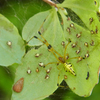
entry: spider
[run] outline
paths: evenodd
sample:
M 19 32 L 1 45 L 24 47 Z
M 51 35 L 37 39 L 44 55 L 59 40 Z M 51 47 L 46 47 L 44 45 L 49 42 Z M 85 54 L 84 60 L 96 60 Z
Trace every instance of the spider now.
M 63 68 L 64 68 L 64 70 L 67 72 L 68 70 L 72 75 L 76 76 L 76 74 L 74 70 L 73 65 L 70 62 L 67 62 L 68 59 L 69 59 L 69 57 L 68 54 L 66 55 L 66 51 L 69 44 L 71 43 L 71 40 L 68 41 L 67 45 L 64 44 L 64 48 L 66 49 L 64 50 L 64 56 L 61 55 L 61 54 L 58 53 L 52 46 L 52 45 L 48 43 L 48 41 L 43 37 L 43 35 L 41 34 L 40 30 L 44 23 L 46 21 L 44 20 L 44 22 L 42 24 L 38 32 L 38 34 L 41 36 L 42 39 L 39 38 L 37 36 L 34 36 L 29 41 L 34 38 L 37 39 L 47 46 L 48 51 L 50 51 L 55 57 L 57 59 L 58 62 L 56 62 L 58 66 L 61 63 L 63 64 Z M 79 57 L 73 57 L 73 58 L 70 58 L 70 59 L 78 59 L 78 61 L 81 61 L 83 58 L 79 56 Z M 48 63 L 49 64 L 43 65 L 44 69 L 47 65 L 55 63 L 55 62 L 50 62 L 50 63 Z M 58 74 L 58 80 L 59 80 L 60 73 Z M 57 83 L 57 85 L 60 85 L 58 84 L 59 82 Z M 42 40 L 42 39 L 44 39 Z
M 76 76 L 76 74 L 73 68 L 73 65 L 69 62 L 67 62 L 68 57 L 67 59 L 66 55 L 66 51 L 68 44 L 72 41 L 68 41 L 70 42 L 65 46 L 64 56 L 60 55 L 47 41 L 42 35 L 40 31 L 38 31 L 38 34 L 45 40 L 43 41 L 36 36 L 33 37 L 39 40 L 46 45 L 49 51 L 52 52 L 53 56 L 54 55 L 58 62 L 57 64 L 62 63 L 64 66 L 64 70 L 67 71 L 68 71 L 75 76 Z M 43 66 L 45 67 L 49 64 L 53 64 L 51 63 L 53 62 L 49 63 Z M 57 57 L 58 54 L 59 57 Z M 75 58 L 76 58 L 76 57 L 75 56 Z
M 65 45 L 64 56 L 60 55 L 51 45 L 52 44 L 49 44 L 45 38 L 43 36 L 39 30 L 38 33 L 42 38 L 44 40 L 42 40 L 36 36 L 33 37 L 39 40 L 44 44 L 47 46 L 48 50 L 49 51 L 54 55 L 58 62 L 56 62 L 57 64 L 58 66 L 61 62 L 63 65 L 63 67 L 66 72 L 69 71 L 72 75 L 76 76 L 76 74 L 74 70 L 73 65 L 69 62 L 67 62 L 67 61 L 69 58 L 68 53 L 66 57 L 66 51 L 67 47 L 70 43 L 71 42 L 70 40 L 66 46 Z M 77 60 L 80 61 L 83 59 L 83 58 L 79 56 L 80 57 L 75 57 L 69 59 L 79 59 Z M 60 86 L 59 81 L 60 71 L 58 75 L 58 79 L 57 86 L 61 87 Z M 55 62 L 49 62 L 51 63 L 46 63 L 48 64 L 44 65 L 43 66 L 44 69 L 47 65 L 55 63 Z M 57 55 L 58 55 L 58 56 L 57 57 Z M 58 68 L 58 70 L 59 70 L 59 69 Z

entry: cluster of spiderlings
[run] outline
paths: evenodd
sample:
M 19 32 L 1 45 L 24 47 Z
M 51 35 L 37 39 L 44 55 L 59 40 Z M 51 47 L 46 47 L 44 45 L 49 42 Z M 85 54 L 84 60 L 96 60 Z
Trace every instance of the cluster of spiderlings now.
M 73 23 L 71 23 L 69 27 L 67 27 L 66 31 L 70 34 L 71 33 L 71 29 L 70 28 L 76 29 L 75 28 Z
M 83 50 L 81 50 L 81 46 L 78 45 L 78 41 L 80 40 L 78 40 L 81 36 L 82 38 L 82 31 L 81 31 L 77 33 L 76 36 L 77 41 L 72 43 L 71 46 L 72 48 L 76 48 L 75 52 L 77 53 L 75 54 L 81 54 L 79 53 Z M 74 24 L 74 23 L 71 22 L 69 25 L 71 26 L 66 28 L 68 29 L 66 29 L 68 33 L 69 32 L 72 33 L 73 28 L 75 33 L 76 28 L 77 29 Z M 76 62 L 83 61 L 81 60 L 86 58 L 82 56 L 81 56 L 75 58 L 78 58 L 78 61 Z M 89 45 L 86 45 L 86 42 L 85 45 L 87 46 Z M 73 33 L 72 35 L 74 35 Z M 92 20 L 92 19 L 91 18 L 91 20 Z M 78 49 L 77 50 L 77 48 L 78 48 Z M 87 55 L 86 56 L 87 58 Z
M 90 45 L 90 46 L 94 46 L 94 44 L 95 44 L 93 40 L 91 40 Z M 84 44 L 87 48 L 89 45 L 86 41 Z
M 99 27 L 95 26 L 96 27 L 94 31 L 94 29 L 90 30 L 90 33 L 93 34 L 97 34 L 98 32 L 98 28 Z M 92 17 L 89 18 L 89 23 L 91 27 L 91 24 L 93 24 L 93 26 L 97 23 L 93 23 L 94 22 L 95 22 L 94 18 Z M 100 8 L 97 12 L 97 16 L 99 20 L 100 23 Z M 94 1 L 94 4 L 97 5 L 97 1 Z
M 67 26 L 66 30 L 68 33 L 72 33 L 70 34 L 73 35 L 72 32 L 73 29 L 77 29 L 77 26 L 76 28 L 73 22 L 70 22 L 71 21 L 71 20 L 72 19 L 68 20 L 69 18 L 66 19 L 71 23 L 68 25 L 70 26 Z M 94 40 L 90 39 L 92 40 L 90 41 L 87 40 L 85 43 L 85 41 L 82 43 L 82 47 L 83 45 L 84 42 L 84 46 L 87 47 L 91 48 L 90 47 L 90 46 L 94 46 L 95 44 Z M 91 29 L 90 31 L 91 35 L 93 34 L 97 34 L 98 32 L 98 28 L 99 27 L 95 26 L 95 29 Z M 81 46 L 78 45 L 78 40 L 77 40 L 77 44 L 74 40 L 72 44 L 71 43 L 72 48 L 75 48 L 77 45 L 77 47 L 82 48 Z M 89 24 L 90 26 L 93 25 L 94 20 L 95 21 L 93 17 L 90 17 L 89 20 Z M 85 58 L 83 59 L 90 57 L 90 55 L 91 54 L 87 53 L 81 56 L 84 56 L 81 58 Z M 78 33 L 77 32 L 76 37 L 78 38 L 82 37 L 82 33 L 84 35 L 82 32 L 82 31 Z M 81 50 L 76 48 L 77 50 L 76 49 L 76 54 L 77 54 L 81 53 L 79 52 L 83 50 Z M 99 12 L 98 10 L 97 15 L 99 18 L 99 22 L 100 20 L 100 11 Z M 80 56 L 78 61 L 81 61 Z M 96 0 L 95 2 L 94 0 L 96 6 L 97 3 Z M 62 45 L 64 45 L 66 44 L 62 42 Z M 80 43 L 81 43 L 81 42 L 80 41 Z M 88 49 L 89 48 L 87 48 L 87 49 Z M 70 35 L 69 35 L 69 36 L 70 36 Z
M 50 77 L 49 73 L 51 72 L 52 67 L 51 67 L 47 69 L 46 70 L 46 74 L 45 79 L 49 79 Z
M 46 70 L 45 68 L 45 64 L 43 62 L 39 62 L 38 65 L 38 66 L 43 67 L 46 71 L 45 79 L 49 79 L 50 76 L 49 75 L 50 72 L 52 68 L 51 66 L 50 68 Z M 41 56 L 43 54 L 36 53 L 35 56 L 37 58 Z M 39 71 L 39 67 L 37 67 L 36 70 L 37 74 Z
M 50 67 L 50 68 L 46 70 L 46 74 L 45 79 L 49 79 L 50 75 L 49 77 L 49 73 L 51 72 L 52 67 Z
M 90 17 L 89 20 L 89 24 L 91 27 L 91 23 L 93 27 L 96 23 L 94 23 L 95 21 L 96 20 L 92 17 Z M 99 27 L 95 26 L 95 29 L 90 30 L 90 33 L 93 34 L 97 34 L 98 32 L 98 28 Z M 97 16 L 99 20 L 100 23 L 100 8 L 97 12 Z M 97 3 L 98 2 L 94 1 L 95 5 L 97 5 Z
M 90 33 L 93 34 L 97 34 L 98 32 L 98 28 L 97 25 L 95 31 L 91 30 Z
M 95 35 L 99 33 L 99 29 L 97 25 L 93 28 L 95 29 L 92 29 L 95 24 L 94 23 L 95 19 L 92 17 L 90 18 L 89 19 L 89 26 L 91 27 L 90 31 L 91 35 L 90 33 L 91 38 L 90 36 L 91 39 L 87 39 L 87 41 L 83 40 L 83 41 L 81 39 L 80 37 L 84 38 L 81 36 L 84 36 L 83 32 L 77 33 L 76 35 L 77 39 L 77 43 L 76 43 L 74 38 L 74 41 L 71 45 L 72 49 L 73 48 L 77 47 L 76 50 L 74 49 L 76 53 L 76 54 L 81 55 L 82 54 L 83 55 L 79 57 L 77 62 L 82 61 L 82 59 L 86 59 L 90 57 L 90 52 L 88 50 L 90 50 L 90 48 L 94 48 L 92 47 L 96 45 L 95 39 L 94 41 L 93 36 L 97 36 Z M 74 30 L 76 27 L 73 25 L 75 24 L 70 24 L 70 29 L 69 27 L 66 29 L 68 33 L 69 32 L 72 34 L 70 35 L 74 35 L 72 33 L 71 27 L 72 29 L 74 26 Z M 86 80 L 88 80 L 90 76 L 90 74 L 91 73 L 87 72 Z M 99 19 L 99 23 L 100 21 L 100 11 L 97 11 L 97 15 Z M 87 50 L 87 52 L 88 53 L 84 53 L 82 52 L 83 48 L 85 50 Z M 79 42 L 80 40 L 83 42 L 80 42 L 81 43 L 80 47 L 78 43 L 79 43 Z M 96 0 L 95 2 L 95 6 L 97 4 Z M 79 41 L 78 40 L 78 38 L 80 38 Z M 82 47 L 84 44 L 84 48 Z M 77 48 L 81 48 L 81 49 L 77 49 Z M 82 53 L 80 54 L 81 51 Z
M 73 58 L 77 59 L 77 62 L 79 62 L 86 58 L 87 58 L 91 55 L 87 52 L 87 53 L 82 52 L 82 48 L 83 48 L 85 47 L 84 51 L 86 49 L 88 52 L 88 48 L 86 47 L 92 46 L 94 46 L 94 42 L 92 39 L 90 43 L 87 39 L 87 41 L 81 40 L 83 37 L 81 37 L 85 35 L 83 34 L 82 30 L 76 33 L 77 34 L 72 34 L 72 31 L 74 31 L 74 32 L 78 30 L 74 23 L 71 22 L 67 27 L 66 31 L 70 34 L 67 35 L 71 35 L 69 36 L 74 35 L 75 37 L 73 40 L 73 36 L 68 38 L 72 38 L 70 40 L 72 41 L 71 46 L 76 53 L 75 55 L 79 55 L 77 56 L 72 58 L 73 60 Z M 61 64 L 62 63 L 63 63 L 65 67 L 64 67 L 66 72 L 67 68 L 68 69 L 70 73 L 71 72 L 75 77 L 76 75 L 73 68 L 71 70 L 72 65 L 73 66 L 71 63 L 67 63 L 67 61 L 65 60 L 69 59 L 69 55 L 66 56 L 65 53 L 64 51 L 64 57 L 59 56 L 57 60 L 59 60 Z M 49 51 L 55 50 L 51 48 L 53 47 L 42 37 L 44 36 L 40 36 L 45 40 L 43 42 L 47 47 Z M 49 75 L 50 71 L 51 73 L 51 68 L 50 68 L 46 70 L 46 74 L 45 79 L 49 79 L 50 76 Z M 96 26 L 95 32 L 94 30 L 90 30 L 91 34 L 99 33 L 98 32 L 98 27 Z M 39 66 L 44 68 L 48 68 L 44 66 L 46 66 L 43 62 L 39 62 L 38 65 Z M 91 25 L 93 23 L 94 19 L 92 18 L 93 17 L 89 18 L 89 25 Z M 65 49 L 67 46 L 63 40 L 61 44 Z M 35 54 L 35 57 L 39 58 L 38 57 L 42 54 L 37 54 L 39 53 Z M 39 72 L 39 68 L 37 66 L 36 72 Z M 65 74 L 64 79 L 67 79 L 67 77 Z M 69 18 L 66 20 L 71 21 L 71 19 Z M 59 54 L 59 53 L 56 52 L 56 54 L 60 55 Z M 40 31 L 39 34 L 40 35 L 41 35 Z M 74 40 L 76 39 L 77 41 Z M 38 39 L 37 37 L 36 39 Z M 68 54 L 70 54 L 69 52 Z M 65 50 L 66 52 L 66 49 Z
M 41 67 L 45 67 L 43 62 L 39 62 L 38 65 Z M 38 58 L 43 54 L 36 53 L 35 56 L 37 58 Z M 39 73 L 39 67 L 37 67 L 35 71 L 35 72 Z

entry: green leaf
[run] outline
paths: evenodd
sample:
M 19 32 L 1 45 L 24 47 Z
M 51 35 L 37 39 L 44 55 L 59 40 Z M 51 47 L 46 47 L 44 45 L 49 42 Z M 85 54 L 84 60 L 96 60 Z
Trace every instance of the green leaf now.
M 54 92 L 54 91 L 57 87 L 57 83 L 61 83 L 61 81 L 63 81 L 65 74 L 67 77 L 67 79 L 65 79 L 66 82 L 70 88 L 73 92 L 80 96 L 84 96 L 85 97 L 90 95 L 94 86 L 98 83 L 98 77 L 99 61 L 100 63 L 99 56 L 99 49 L 100 51 L 99 44 L 99 38 L 97 34 L 91 34 L 89 30 L 85 29 L 78 25 L 73 22 L 67 18 L 62 10 L 64 9 L 58 9 L 58 13 L 57 12 L 54 7 L 51 10 L 46 12 L 37 14 L 36 16 L 30 19 L 29 20 L 26 24 L 23 30 L 23 37 L 30 46 L 39 45 L 39 42 L 37 45 L 36 42 L 31 42 L 34 40 L 28 41 L 35 35 L 39 37 L 39 39 L 40 39 L 44 41 L 42 37 L 38 35 L 38 31 L 41 31 L 43 37 L 48 41 L 47 45 L 47 47 L 49 42 L 55 50 L 62 56 L 64 57 L 64 52 L 65 48 L 61 44 L 63 40 L 67 46 L 69 40 L 71 40 L 71 42 L 67 47 L 66 54 L 68 54 L 70 59 L 66 59 L 66 62 L 70 62 L 73 67 L 76 74 L 76 76 L 72 75 L 69 71 L 65 73 L 64 67 L 64 63 L 59 63 L 59 65 L 57 65 L 58 62 L 62 62 L 55 58 L 55 57 L 50 51 L 49 53 L 46 46 L 41 47 L 37 50 L 31 50 L 23 59 L 22 65 L 20 65 L 17 69 L 15 80 L 15 82 L 19 80 L 20 78 L 24 77 L 25 80 L 23 89 L 19 94 L 14 92 L 13 91 L 12 100 L 19 100 L 19 99 L 23 100 L 26 98 L 31 100 L 36 99 L 42 99 L 47 96 Z M 48 78 L 48 83 L 45 83 L 45 77 L 46 73 L 44 69 L 39 67 L 39 62 L 44 62 L 42 63 L 47 64 L 51 62 L 56 62 L 56 64 L 50 64 L 45 68 L 47 69 L 51 67 L 52 67 L 50 74 L 49 72 L 50 78 L 49 80 Z M 34 72 L 29 75 L 27 73 L 28 68 Z M 59 13 L 61 17 L 62 21 L 62 26 L 57 14 Z M 38 53 L 42 55 L 38 58 L 36 58 L 34 54 Z M 37 67 L 40 69 L 40 72 L 38 73 L 35 72 Z M 81 62 L 78 58 L 80 57 L 84 58 L 82 60 Z M 44 21 L 42 28 L 41 26 L 42 22 L 46 19 L 45 23 Z M 42 17 L 42 21 L 37 21 Z M 81 51 L 78 54 L 77 50 Z M 32 25 L 33 20 L 34 21 L 36 25 L 33 22 L 33 26 Z M 44 16 L 44 13 L 46 13 L 46 16 Z M 69 27 L 70 31 L 67 31 Z M 57 55 L 57 58 L 59 58 L 59 55 Z M 89 45 L 84 45 L 86 43 Z M 32 27 L 35 26 L 36 26 L 36 28 Z M 74 45 L 76 46 L 74 48 L 73 44 Z M 58 79 L 58 75 L 60 75 L 59 77 Z M 47 85 L 49 86 L 47 89 Z M 35 40 L 38 41 L 40 40 Z M 33 83 L 32 85 L 30 84 Z
M 39 31 L 40 26 L 48 15 L 50 14 L 50 11 L 46 11 L 46 12 L 39 13 L 30 18 L 25 25 L 23 29 L 22 34 L 23 39 L 27 41 L 28 42 L 29 40 L 29 44 L 27 45 L 32 45 L 32 44 L 36 45 L 40 45 L 42 43 L 40 41 L 36 41 L 36 38 L 34 42 L 34 37 L 32 40 L 31 38 L 36 34 L 37 34 L 38 29 Z M 31 39 L 31 40 L 30 41 L 30 39 Z
M 4 66 L 8 66 L 14 63 L 21 63 L 21 59 L 25 52 L 24 45 L 24 43 L 19 34 L 18 31 L 14 25 L 7 19 L 2 15 L 0 13 L 0 23 L 1 21 L 0 26 L 0 65 Z

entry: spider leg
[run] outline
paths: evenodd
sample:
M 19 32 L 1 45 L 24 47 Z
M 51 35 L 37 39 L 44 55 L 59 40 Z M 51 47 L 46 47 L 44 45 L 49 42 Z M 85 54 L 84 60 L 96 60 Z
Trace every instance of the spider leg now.
M 71 41 L 70 40 L 66 46 L 65 45 L 64 55 L 64 59 L 66 62 L 66 52 L 67 48 Z M 82 57 L 73 57 L 71 58 L 67 58 L 70 59 L 79 59 L 79 62 L 81 58 L 82 60 Z M 68 57 L 68 54 L 67 55 Z
M 34 38 L 38 39 L 40 41 L 45 44 L 50 52 L 52 52 L 56 59 L 59 61 L 58 56 L 57 58 L 56 53 L 59 57 L 63 57 L 54 49 L 53 48 L 47 41 L 43 36 L 40 31 L 43 26 L 43 25 L 48 17 L 49 16 L 47 16 L 41 25 L 39 29 L 38 33 L 42 38 L 44 40 L 39 39 L 37 36 L 33 36 L 27 43 Z
M 48 17 L 48 15 L 44 20 L 39 29 L 39 32 L 43 26 L 43 25 Z M 31 37 L 27 43 L 35 37 L 33 35 L 32 39 Z M 40 41 L 42 42 L 41 39 Z
M 61 57 L 63 57 L 54 49 L 53 48 L 47 41 L 43 36 L 40 31 L 38 31 L 39 35 L 44 39 L 43 43 L 47 46 L 49 51 L 53 51 L 58 55 Z
M 51 63 L 47 63 L 44 67 L 48 66 L 50 64 L 58 64 L 60 62 L 49 62 Z
M 66 52 L 67 48 L 71 41 L 70 40 L 66 46 L 65 45 L 64 56 L 64 60 L 66 60 Z
M 43 26 L 43 25 L 48 17 L 48 15 L 44 20 L 39 29 L 39 32 Z
M 59 82 L 60 73 L 59 71 L 58 77 L 57 86 L 65 89 L 70 88 L 66 85 L 60 85 Z
M 39 40 L 46 45 L 49 51 L 52 52 L 52 53 L 58 61 L 59 61 L 58 57 L 55 55 L 58 54 L 58 56 L 63 57 L 57 52 L 57 51 L 53 49 L 53 48 L 47 41 L 46 39 L 45 41 L 45 38 L 40 34 L 42 33 L 38 32 L 39 34 L 44 40 L 44 41 L 40 39 L 36 36 L 33 37 Z

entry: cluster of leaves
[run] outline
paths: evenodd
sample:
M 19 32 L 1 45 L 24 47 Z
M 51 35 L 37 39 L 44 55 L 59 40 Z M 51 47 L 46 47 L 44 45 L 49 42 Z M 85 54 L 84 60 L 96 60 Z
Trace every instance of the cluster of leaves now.
M 22 100 L 29 99 L 31 100 L 42 99 L 48 96 L 54 92 L 57 88 L 58 76 L 60 73 L 59 82 L 60 84 L 64 79 L 65 74 L 68 77 L 65 80 L 71 90 L 75 93 L 80 96 L 84 96 L 85 97 L 90 95 L 94 86 L 98 83 L 98 79 L 99 61 L 99 49 L 100 51 L 99 42 L 99 24 L 100 18 L 99 13 L 99 1 L 89 0 L 90 1 L 84 0 L 85 1 L 75 0 L 66 0 L 61 4 L 57 4 L 58 10 L 53 7 L 49 10 L 44 12 L 39 13 L 30 18 L 27 22 L 23 28 L 22 33 L 22 37 L 20 36 L 16 27 L 7 19 L 2 15 L 0 15 L 0 41 L 1 39 L 0 46 L 1 44 L 0 53 L 0 65 L 3 66 L 8 66 L 14 64 L 13 67 L 16 67 L 16 63 L 18 64 L 15 75 L 15 84 L 20 78 L 24 77 L 23 87 L 22 91 L 19 93 L 17 93 L 12 90 L 13 91 L 12 96 L 12 100 Z M 40 41 L 32 37 L 36 36 L 40 38 L 40 39 L 44 39 L 42 37 L 38 35 L 38 32 L 43 22 L 43 24 L 41 31 L 43 36 L 53 47 L 53 48 L 63 56 L 64 54 L 64 48 L 61 44 L 63 40 L 64 41 L 66 45 L 70 38 L 71 42 L 68 46 L 66 52 L 69 56 L 68 62 L 72 63 L 73 66 L 76 74 L 76 76 L 73 75 L 69 72 L 65 72 L 64 68 L 62 67 L 65 65 L 61 64 L 57 65 L 57 63 L 53 64 L 50 64 L 44 69 L 38 65 L 40 61 L 41 62 L 44 62 L 42 63 L 47 64 L 51 62 L 57 62 L 57 60 L 52 53 L 48 51 L 46 45 L 45 45 Z M 75 13 L 79 18 L 74 17 L 73 22 L 69 17 L 70 13 L 66 13 L 69 9 Z M 83 61 L 79 61 L 76 59 L 70 59 L 74 57 L 80 57 L 78 56 L 85 58 L 81 60 Z M 29 50 L 26 54 L 25 52 L 26 43 L 31 50 Z M 51 67 L 50 73 L 48 74 L 44 71 L 50 69 Z M 39 57 L 35 57 L 36 53 L 42 55 Z M 35 46 L 42 46 L 38 49 L 34 49 Z M 28 70 L 31 70 L 31 73 L 27 73 Z M 37 72 L 36 70 L 38 67 L 39 71 Z M 46 78 L 47 74 L 49 76 L 50 77 Z M 23 40 L 27 41 L 25 42 L 25 44 Z M 75 45 L 75 49 L 74 47 L 73 45 Z M 79 50 L 79 52 L 76 51 Z M 92 20 L 89 19 L 94 19 Z M 46 20 L 45 22 L 43 21 Z

